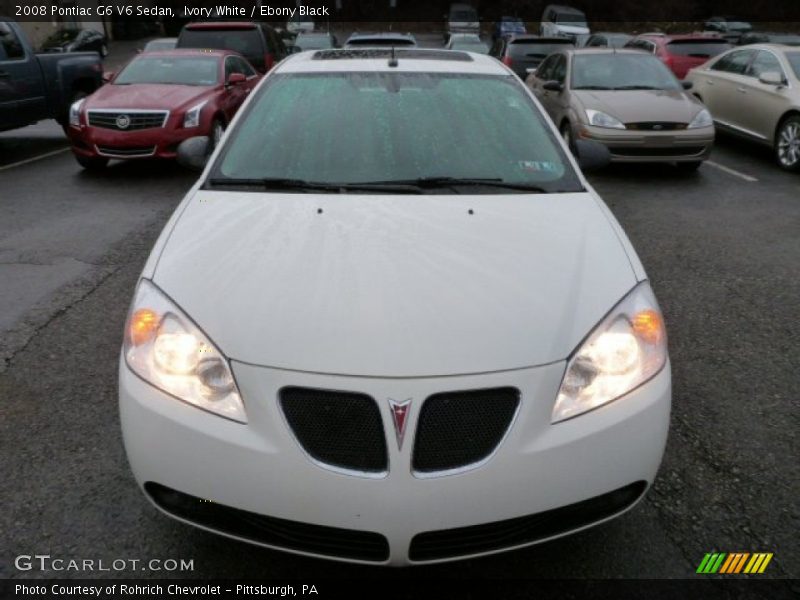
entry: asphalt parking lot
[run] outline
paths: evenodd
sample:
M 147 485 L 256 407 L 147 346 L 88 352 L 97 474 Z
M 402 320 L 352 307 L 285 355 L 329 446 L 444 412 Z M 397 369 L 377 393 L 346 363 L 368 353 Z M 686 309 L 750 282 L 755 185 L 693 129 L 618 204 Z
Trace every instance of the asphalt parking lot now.
M 140 270 L 159 231 L 195 177 L 172 164 L 118 163 L 99 175 L 83 172 L 68 151 L 59 126 L 44 123 L 0 135 L 0 322 L 0 389 L 4 484 L 0 490 L 0 530 L 5 532 L 0 577 L 49 577 L 74 574 L 14 569 L 16 555 L 43 553 L 61 557 L 194 559 L 193 573 L 107 572 L 101 576 L 289 577 L 415 576 L 511 578 L 691 577 L 706 552 L 774 552 L 774 558 L 764 577 L 800 578 L 800 512 L 796 496 L 800 485 L 797 352 L 800 342 L 800 177 L 778 170 L 769 151 L 723 137 L 699 172 L 685 175 L 668 166 L 612 167 L 589 178 L 624 227 L 646 268 L 667 320 L 673 375 L 673 413 L 666 455 L 654 487 L 642 503 L 618 520 L 567 538 L 495 557 L 401 571 L 353 566 L 297 557 L 235 542 L 177 523 L 159 514 L 139 492 L 125 460 L 117 413 L 116 374 L 124 317 Z

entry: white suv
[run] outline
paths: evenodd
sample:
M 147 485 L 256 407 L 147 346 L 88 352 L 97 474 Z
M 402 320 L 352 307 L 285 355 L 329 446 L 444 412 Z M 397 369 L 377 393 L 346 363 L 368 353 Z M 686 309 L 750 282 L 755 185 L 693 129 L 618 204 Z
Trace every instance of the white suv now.
M 590 34 L 590 30 L 585 15 L 582 11 L 568 6 L 558 5 L 548 5 L 545 9 L 542 16 L 540 26 L 540 35 L 547 37 L 565 37 L 577 42 L 580 36 L 584 36 Z

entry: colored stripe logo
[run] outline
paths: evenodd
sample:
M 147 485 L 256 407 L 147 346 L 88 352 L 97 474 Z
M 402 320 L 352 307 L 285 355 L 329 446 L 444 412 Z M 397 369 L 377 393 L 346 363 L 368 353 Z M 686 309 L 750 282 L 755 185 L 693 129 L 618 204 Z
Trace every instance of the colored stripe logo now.
M 697 569 L 696 573 L 705 574 L 757 574 L 764 573 L 767 566 L 773 557 L 773 553 L 707 553 L 704 557 Z

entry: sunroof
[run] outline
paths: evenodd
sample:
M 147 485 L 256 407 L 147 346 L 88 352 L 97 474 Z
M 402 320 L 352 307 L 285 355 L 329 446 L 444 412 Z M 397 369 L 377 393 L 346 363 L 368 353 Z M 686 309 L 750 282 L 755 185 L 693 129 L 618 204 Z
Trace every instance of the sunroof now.
M 320 50 L 314 53 L 311 60 L 365 59 L 388 59 L 392 57 L 393 52 L 391 48 L 380 48 L 336 49 Z M 463 52 L 431 49 L 412 49 L 394 48 L 394 55 L 397 59 L 432 60 L 456 61 L 469 62 L 473 60 L 469 55 Z

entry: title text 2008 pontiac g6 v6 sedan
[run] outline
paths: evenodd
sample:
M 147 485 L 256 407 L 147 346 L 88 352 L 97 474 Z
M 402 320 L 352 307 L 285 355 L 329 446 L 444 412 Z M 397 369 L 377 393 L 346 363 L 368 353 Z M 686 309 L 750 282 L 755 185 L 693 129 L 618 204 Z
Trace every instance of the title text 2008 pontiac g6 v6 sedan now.
M 199 180 L 167 224 L 142 273 L 129 314 L 120 367 L 120 404 L 125 446 L 136 479 L 155 506 L 182 521 L 241 540 L 300 553 L 357 562 L 403 565 L 455 559 L 518 547 L 573 532 L 619 515 L 640 500 L 657 473 L 667 437 L 671 395 L 669 363 L 662 317 L 640 261 L 614 217 L 584 179 L 556 131 L 526 87 L 502 64 L 481 55 L 447 51 L 368 49 L 307 52 L 289 57 L 264 79 L 230 127 Z M 203 163 L 207 140 L 193 137 L 178 152 L 184 164 Z M 583 165 L 606 158 L 594 142 L 577 142 Z

